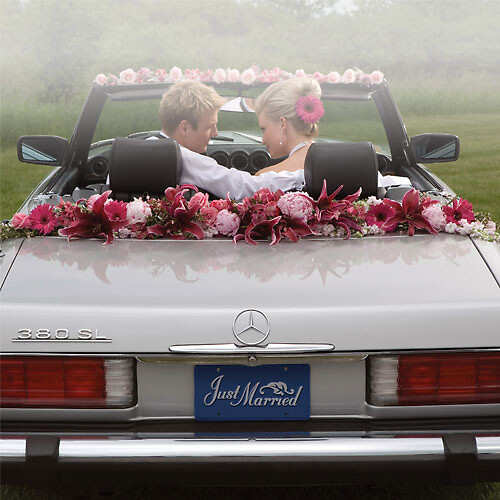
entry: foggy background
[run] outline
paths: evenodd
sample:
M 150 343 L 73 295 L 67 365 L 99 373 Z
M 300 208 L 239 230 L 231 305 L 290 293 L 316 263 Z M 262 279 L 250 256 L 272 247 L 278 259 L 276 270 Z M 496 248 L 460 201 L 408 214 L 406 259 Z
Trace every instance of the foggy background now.
M 206 69 L 227 68 L 245 69 L 254 63 L 267 70 L 277 66 L 292 72 L 300 68 L 307 72 L 336 70 L 342 73 L 346 68 L 356 66 L 367 72 L 378 69 L 384 72 L 389 81 L 417 83 L 429 79 L 452 84 L 458 82 L 484 82 L 500 86 L 500 0 L 168 0 L 1 0 L 1 41 L 2 45 L 1 78 L 3 103 L 22 95 L 25 99 L 43 102 L 72 99 L 87 92 L 96 73 L 118 73 L 129 66 L 136 70 L 143 65 L 152 69 L 173 67 Z

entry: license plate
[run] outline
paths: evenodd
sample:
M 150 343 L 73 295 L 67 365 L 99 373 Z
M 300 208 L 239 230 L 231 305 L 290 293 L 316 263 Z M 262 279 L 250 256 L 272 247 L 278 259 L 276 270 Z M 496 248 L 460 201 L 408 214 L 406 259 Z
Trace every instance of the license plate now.
M 310 417 L 310 369 L 308 364 L 290 364 L 288 365 L 263 365 L 254 367 L 234 365 L 203 365 L 195 366 L 194 378 L 195 382 L 195 417 L 199 420 L 304 420 Z

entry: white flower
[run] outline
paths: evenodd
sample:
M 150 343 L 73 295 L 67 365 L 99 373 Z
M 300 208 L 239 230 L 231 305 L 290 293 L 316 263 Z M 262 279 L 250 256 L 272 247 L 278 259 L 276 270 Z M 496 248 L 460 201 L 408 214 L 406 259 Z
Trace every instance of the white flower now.
M 372 195 L 367 198 L 367 202 L 369 206 L 375 206 L 380 204 L 384 202 L 383 201 L 375 196 Z
M 335 71 L 328 73 L 327 78 L 327 82 L 330 83 L 334 84 L 340 82 L 341 77 L 339 73 Z
M 378 84 L 382 82 L 384 77 L 384 75 L 382 72 L 378 71 L 373 71 L 369 76 L 372 84 Z
M 356 74 L 354 70 L 352 69 L 347 69 L 344 73 L 342 77 L 342 82 L 345 83 L 349 84 L 354 82 L 356 78 Z
M 484 228 L 487 234 L 488 234 L 491 236 L 495 236 L 496 228 L 496 223 L 492 221 L 488 221 L 485 226 Z
M 239 70 L 235 69 L 228 69 L 227 74 L 226 72 L 228 82 L 239 82 L 241 77 L 240 78 L 240 74 Z
M 455 233 L 457 228 L 457 224 L 452 222 L 445 224 L 445 232 L 450 233 Z
M 105 74 L 101 73 L 97 75 L 95 79 L 95 83 L 99 85 L 105 85 L 107 78 Z
M 224 69 L 220 68 L 216 69 L 213 75 L 213 81 L 218 84 L 222 83 L 226 81 L 226 73 Z
M 130 224 L 140 223 L 144 223 L 147 217 L 151 215 L 151 209 L 148 203 L 144 202 L 141 197 L 140 199 L 134 198 L 135 199 L 127 204 L 127 219 Z
M 257 77 L 253 69 L 250 68 L 244 71 L 243 71 L 241 75 L 241 79 L 242 83 L 246 85 L 250 85 L 254 83 Z
M 208 227 L 203 229 L 204 237 L 207 238 L 212 238 L 212 237 L 217 235 L 218 233 L 217 229 L 214 227 Z
M 176 82 L 180 81 L 182 77 L 182 71 L 179 67 L 175 66 L 170 69 L 169 74 L 171 81 Z
M 119 82 L 122 83 L 133 83 L 136 77 L 136 73 L 131 68 L 127 68 L 127 69 L 121 72 L 120 73 L 119 78 Z

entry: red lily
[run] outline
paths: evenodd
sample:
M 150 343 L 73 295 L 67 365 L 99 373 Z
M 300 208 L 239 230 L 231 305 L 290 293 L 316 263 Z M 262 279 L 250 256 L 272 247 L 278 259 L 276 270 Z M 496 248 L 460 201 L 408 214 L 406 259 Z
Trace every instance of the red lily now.
M 423 209 L 434 203 L 438 203 L 437 201 L 428 199 L 421 200 L 418 191 L 414 189 L 410 189 L 404 196 L 401 204 L 392 200 L 384 200 L 384 203 L 388 204 L 395 210 L 395 214 L 384 223 L 383 229 L 389 228 L 395 224 L 408 223 L 408 235 L 413 236 L 416 229 L 424 229 L 433 234 L 437 234 L 438 233 L 422 214 Z
M 112 191 L 106 191 L 95 201 L 90 212 L 85 211 L 84 207 L 77 206 L 74 212 L 75 220 L 67 227 L 59 230 L 59 235 L 66 236 L 70 239 L 73 237 L 90 238 L 97 238 L 106 237 L 105 245 L 113 242 L 113 232 L 124 227 L 128 224 L 126 217 L 126 210 L 122 212 L 125 218 L 120 218 L 119 211 L 113 210 L 108 212 L 105 208 L 105 203 Z

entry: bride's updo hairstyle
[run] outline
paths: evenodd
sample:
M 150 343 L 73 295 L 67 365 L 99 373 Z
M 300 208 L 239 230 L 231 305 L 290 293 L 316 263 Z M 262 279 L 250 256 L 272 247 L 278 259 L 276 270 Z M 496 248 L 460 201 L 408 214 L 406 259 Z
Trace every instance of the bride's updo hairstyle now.
M 298 133 L 311 137 L 315 137 L 319 134 L 318 127 L 318 122 L 311 123 L 307 123 L 297 115 L 296 108 L 297 101 L 303 96 L 312 96 L 320 99 L 321 95 L 321 88 L 317 81 L 307 77 L 298 77 L 276 82 L 265 89 L 263 93 L 259 95 L 255 102 L 255 110 L 257 114 L 264 113 L 269 119 L 279 121 L 281 116 L 287 119 Z

